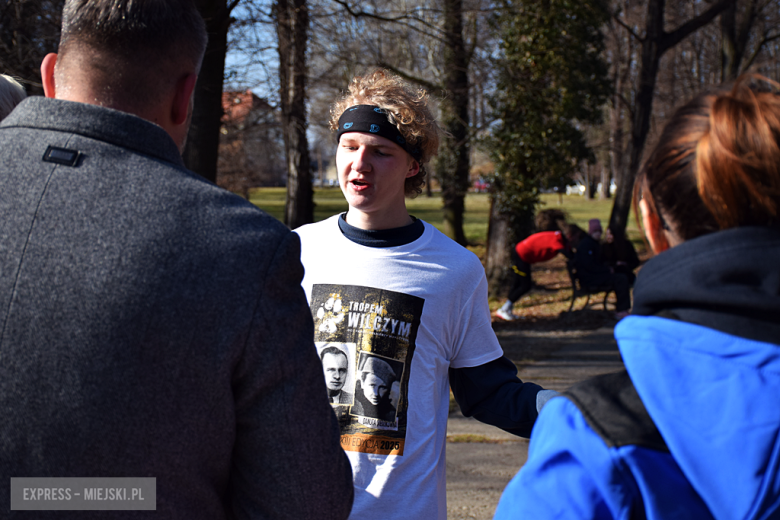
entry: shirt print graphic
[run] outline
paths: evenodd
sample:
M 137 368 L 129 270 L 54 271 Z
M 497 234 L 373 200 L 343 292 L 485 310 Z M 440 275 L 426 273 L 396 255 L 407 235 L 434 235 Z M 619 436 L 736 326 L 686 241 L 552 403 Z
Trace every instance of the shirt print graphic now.
M 310 304 L 315 326 L 315 343 L 322 362 L 329 397 L 340 424 L 342 448 L 349 451 L 386 455 L 403 455 L 407 426 L 408 392 L 411 366 L 424 303 L 422 298 L 397 292 L 369 287 L 346 285 L 316 284 L 312 287 Z

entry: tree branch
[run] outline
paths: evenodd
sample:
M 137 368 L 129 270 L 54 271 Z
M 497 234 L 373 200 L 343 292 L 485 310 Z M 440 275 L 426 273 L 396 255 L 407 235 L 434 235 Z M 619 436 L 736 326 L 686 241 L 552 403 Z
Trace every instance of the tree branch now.
M 763 46 L 770 42 L 780 38 L 780 33 L 770 36 L 764 36 L 758 44 L 748 60 L 744 62 L 743 66 L 741 68 L 741 72 L 747 71 L 753 64 L 762 50 Z
M 355 18 L 368 18 L 384 22 L 394 23 L 418 32 L 424 35 L 435 39 L 443 43 L 444 38 L 438 34 L 433 34 L 425 31 L 420 28 L 415 26 L 414 23 L 419 24 L 426 28 L 431 30 L 435 33 L 441 33 L 440 29 L 426 21 L 416 16 L 412 16 L 409 12 L 405 12 L 399 16 L 389 17 L 361 10 L 356 12 L 346 0 L 333 0 L 334 3 L 343 7 L 349 15 Z
M 713 5 L 709 9 L 695 17 L 673 31 L 663 33 L 658 44 L 658 49 L 659 55 L 662 55 L 665 51 L 674 46 L 686 37 L 700 28 L 707 24 L 729 6 L 736 2 L 736 0 L 720 0 L 717 4 Z
M 634 32 L 632 28 L 619 18 L 620 17 L 616 14 L 617 15 L 613 15 L 613 19 L 620 25 L 627 30 L 630 34 L 632 36 L 639 41 L 644 41 L 644 38 L 641 37 Z
M 386 22 L 397 23 L 406 20 L 411 20 L 432 29 L 436 29 L 437 28 L 424 20 L 416 16 L 412 16 L 408 11 L 396 16 L 389 17 L 369 12 L 363 10 L 357 11 L 352 8 L 347 0 L 332 0 L 337 4 L 343 7 L 347 12 L 347 13 L 356 18 L 364 17 Z
M 426 89 L 430 93 L 440 96 L 444 95 L 445 91 L 442 87 L 431 82 L 405 72 L 386 62 L 378 62 L 378 66 L 388 70 L 398 76 L 406 80 L 419 85 Z

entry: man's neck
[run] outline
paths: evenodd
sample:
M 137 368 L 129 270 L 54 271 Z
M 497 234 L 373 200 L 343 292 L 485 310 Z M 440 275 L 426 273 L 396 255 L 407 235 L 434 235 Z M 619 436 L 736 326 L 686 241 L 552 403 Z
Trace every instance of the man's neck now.
M 351 207 L 346 215 L 346 219 L 347 223 L 354 227 L 365 230 L 370 230 L 374 231 L 392 229 L 403 227 L 410 224 L 414 221 L 409 214 L 404 206 L 403 211 L 395 211 L 391 213 L 379 214 L 362 212 Z

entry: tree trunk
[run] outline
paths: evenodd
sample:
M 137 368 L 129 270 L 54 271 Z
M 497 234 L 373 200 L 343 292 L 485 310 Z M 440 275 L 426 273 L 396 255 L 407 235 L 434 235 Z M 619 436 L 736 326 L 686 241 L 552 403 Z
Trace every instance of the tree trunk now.
M 663 30 L 664 22 L 665 0 L 649 0 L 647 9 L 645 37 L 641 45 L 641 59 L 637 92 L 635 100 L 628 154 L 629 158 L 628 170 L 621 176 L 610 218 L 610 227 L 614 230 L 625 231 L 630 210 L 635 179 L 639 169 L 644 147 L 649 130 L 652 111 L 653 97 L 660 59 L 663 54 L 687 36 L 705 25 L 736 0 L 722 0 L 703 13 L 685 23 L 669 34 Z
M 305 107 L 306 85 L 306 57 L 307 35 L 309 21 L 306 0 L 277 0 L 275 6 L 278 41 L 280 92 L 283 131 L 287 169 L 287 193 L 284 223 L 293 229 L 313 221 L 313 189 L 311 180 L 310 161 L 306 132 L 307 126 Z
M 469 183 L 469 99 L 468 62 L 462 35 L 462 0 L 444 0 L 444 19 L 446 43 L 443 56 L 444 60 L 446 96 L 440 104 L 442 124 L 450 134 L 443 139 L 437 163 L 437 177 L 441 185 L 443 204 L 444 232 L 460 244 L 465 246 L 467 241 L 463 229 L 463 216 L 465 209 L 465 198 Z
M 486 273 L 490 297 L 499 298 L 505 297 L 509 289 L 508 284 L 511 262 L 511 248 L 513 244 L 509 243 L 510 230 L 509 219 L 497 211 L 494 199 L 491 195 L 491 206 L 489 219 L 486 256 Z
M 619 93 L 622 89 L 622 81 L 618 80 L 616 87 L 616 91 L 613 95 L 612 110 L 610 118 L 610 157 L 611 177 L 615 182 L 618 187 L 622 184 L 622 180 L 620 176 L 623 172 L 624 142 L 622 111 L 622 106 L 619 97 Z
M 600 199 L 605 200 L 611 197 L 610 189 L 611 179 L 610 170 L 603 165 L 603 162 L 600 166 L 601 173 L 600 178 L 601 186 Z
M 208 35 L 208 43 L 194 93 L 194 104 L 191 123 L 183 156 L 185 164 L 189 169 L 211 181 L 216 182 L 221 119 L 223 114 L 222 95 L 228 29 L 231 21 L 227 0 L 198 0 L 197 6 L 206 23 Z
M 641 64 L 630 138 L 628 150 L 629 162 L 628 171 L 624 173 L 616 194 L 609 225 L 614 230 L 624 231 L 626 227 L 632 199 L 634 182 L 640 163 L 645 142 L 649 131 L 653 97 L 661 53 L 660 44 L 663 31 L 665 0 L 649 0 L 646 21 L 646 35 L 641 47 Z

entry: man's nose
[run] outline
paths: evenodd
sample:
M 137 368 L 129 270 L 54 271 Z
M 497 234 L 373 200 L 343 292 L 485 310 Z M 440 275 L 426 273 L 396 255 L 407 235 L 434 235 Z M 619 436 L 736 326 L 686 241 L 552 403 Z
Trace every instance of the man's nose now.
M 366 147 L 360 146 L 355 152 L 353 163 L 353 170 L 362 172 L 371 170 L 371 164 L 370 160 L 369 153 Z

